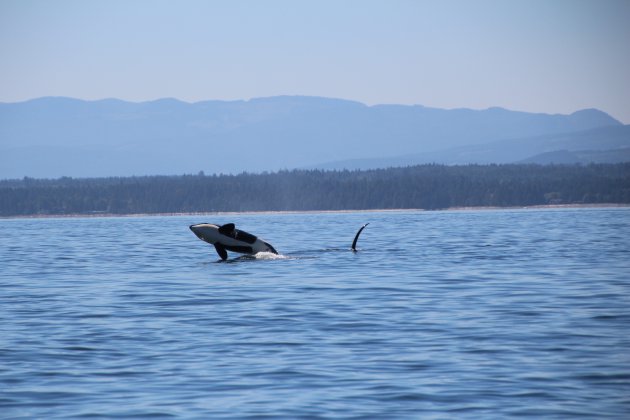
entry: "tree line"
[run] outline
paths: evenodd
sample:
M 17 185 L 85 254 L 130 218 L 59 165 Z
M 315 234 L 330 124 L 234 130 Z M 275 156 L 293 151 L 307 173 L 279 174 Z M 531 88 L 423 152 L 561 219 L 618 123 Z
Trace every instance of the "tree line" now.
M 257 174 L 243 173 L 236 175 L 199 175 L 96 178 L 76 179 L 72 178 L 0 180 L 0 216 L 87 214 L 139 214 L 193 212 L 345 210 L 410 208 L 427 209 L 441 209 L 453 207 L 504 206 L 526 206 L 552 204 L 630 203 L 630 163 L 617 164 L 565 165 L 475 165 L 449 166 L 433 164 L 396 168 L 348 171 L 296 170 Z

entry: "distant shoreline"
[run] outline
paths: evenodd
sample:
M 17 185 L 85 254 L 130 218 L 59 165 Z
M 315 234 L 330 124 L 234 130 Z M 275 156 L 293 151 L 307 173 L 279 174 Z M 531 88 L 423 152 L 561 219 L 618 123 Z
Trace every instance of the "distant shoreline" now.
M 449 166 L 441 165 L 424 165 L 368 171 L 313 171 L 299 170 L 274 173 L 211 177 L 192 176 L 131 178 L 35 180 L 29 179 L 0 183 L 0 215 L 4 217 L 41 217 L 146 216 L 253 213 L 286 211 L 297 212 L 320 210 L 334 211 L 366 209 L 363 211 L 401 210 L 444 210 L 549 207 L 588 207 L 605 203 L 630 205 L 630 162 L 626 164 L 578 166 L 488 165 Z
M 553 209 L 592 208 L 630 208 L 630 204 L 622 203 L 594 203 L 592 204 L 557 204 L 522 206 L 507 206 L 503 207 L 497 206 L 459 207 L 453 207 L 441 209 L 404 208 L 392 209 L 367 209 L 345 210 L 310 210 L 288 211 L 241 211 L 197 212 L 147 213 L 140 213 L 118 214 L 114 213 L 40 214 L 28 215 L 0 216 L 0 219 L 41 219 L 64 218 L 107 218 L 160 217 L 197 216 L 263 215 L 266 214 L 307 214 L 352 213 L 389 212 L 393 213 L 402 212 L 429 212 L 452 211 L 481 211 L 504 210 L 530 210 Z

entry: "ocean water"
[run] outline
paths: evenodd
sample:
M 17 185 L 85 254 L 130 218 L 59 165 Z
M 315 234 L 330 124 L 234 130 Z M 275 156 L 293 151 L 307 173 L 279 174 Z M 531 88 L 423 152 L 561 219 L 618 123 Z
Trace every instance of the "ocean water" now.
M 155 217 L 23 219 L 0 220 L 0 418 L 317 418 L 628 418 L 630 414 L 630 208 L 257 214 Z M 195 237 L 187 226 L 198 222 L 231 223 L 270 242 L 282 255 L 237 256 L 221 263 L 213 248 Z M 349 249 L 356 230 L 368 221 L 355 254 Z

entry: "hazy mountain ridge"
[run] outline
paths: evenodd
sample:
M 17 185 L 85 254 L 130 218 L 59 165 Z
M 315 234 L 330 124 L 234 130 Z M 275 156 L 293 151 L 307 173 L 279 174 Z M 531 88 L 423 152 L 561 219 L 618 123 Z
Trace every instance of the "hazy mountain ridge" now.
M 630 147 L 610 150 L 583 150 L 575 151 L 563 150 L 548 152 L 533 156 L 520 162 L 521 163 L 550 164 L 578 164 L 601 163 L 612 164 L 624 162 L 630 162 Z
M 453 164 L 475 164 L 536 163 L 540 164 L 613 163 L 630 162 L 630 156 L 627 151 L 630 150 L 630 125 L 600 127 L 581 131 L 498 141 L 446 149 L 441 151 L 412 154 L 388 158 L 358 159 L 322 163 L 310 167 L 325 169 L 343 169 L 380 168 L 406 166 L 429 163 Z
M 0 103 L 0 178 L 77 176 L 81 177 L 195 173 L 201 170 L 210 173 L 256 172 L 301 167 L 319 167 L 321 163 L 391 157 L 403 157 L 413 162 L 419 156 L 445 156 L 450 158 L 433 161 L 448 163 L 465 163 L 475 154 L 486 158 L 485 163 L 493 162 L 493 154 L 510 154 L 506 148 L 520 150 L 513 162 L 556 150 L 577 150 L 571 143 L 580 139 L 578 132 L 601 129 L 599 140 L 588 142 L 587 150 L 600 150 L 630 146 L 628 131 L 622 128 L 622 135 L 608 133 L 603 128 L 628 127 L 599 110 L 582 110 L 569 115 L 536 114 L 495 108 L 484 110 L 457 109 L 447 110 L 420 106 L 390 105 L 367 106 L 358 102 L 326 98 L 294 96 L 280 96 L 242 101 L 206 101 L 189 103 L 170 98 L 137 103 L 113 99 L 94 101 L 47 97 L 19 103 Z M 478 145 L 491 146 L 493 153 L 486 152 Z M 558 149 L 549 150 L 547 146 L 557 142 Z M 566 136 L 560 142 L 555 136 Z

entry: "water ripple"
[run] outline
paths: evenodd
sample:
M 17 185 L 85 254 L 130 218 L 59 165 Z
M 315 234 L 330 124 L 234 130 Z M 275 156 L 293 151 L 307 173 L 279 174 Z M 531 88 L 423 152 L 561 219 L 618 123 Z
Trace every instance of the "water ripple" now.
M 630 340 L 626 331 L 630 318 L 629 239 L 618 232 L 630 231 L 629 209 L 568 209 L 528 211 L 412 212 L 216 216 L 216 223 L 235 221 L 244 229 L 260 234 L 285 254 L 258 258 L 238 257 L 220 265 L 213 249 L 190 235 L 187 226 L 198 221 L 191 217 L 0 220 L 0 387 L 0 417 L 7 418 L 235 418 L 513 418 L 625 418 L 630 410 Z M 357 254 L 348 249 L 357 227 L 369 221 Z

